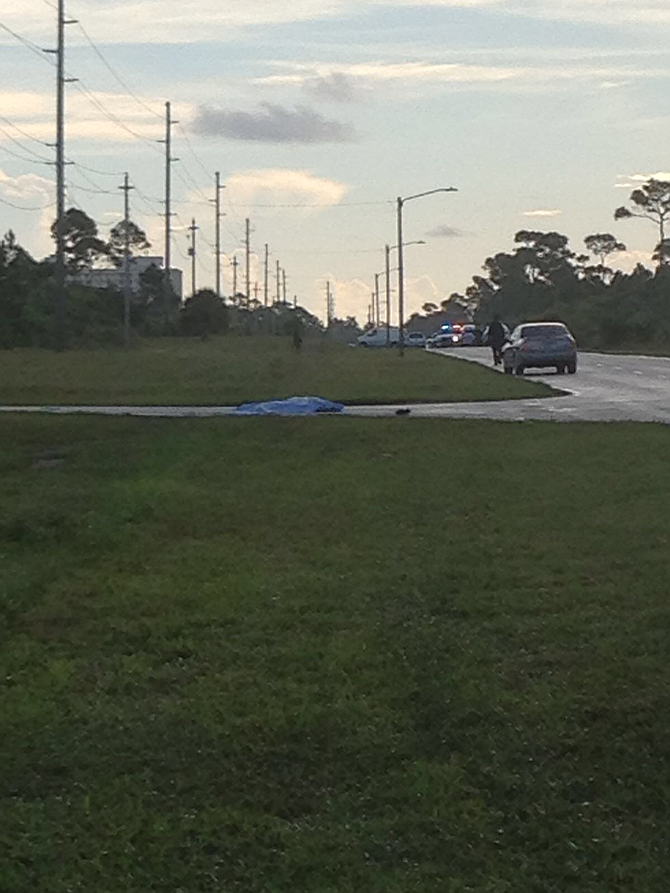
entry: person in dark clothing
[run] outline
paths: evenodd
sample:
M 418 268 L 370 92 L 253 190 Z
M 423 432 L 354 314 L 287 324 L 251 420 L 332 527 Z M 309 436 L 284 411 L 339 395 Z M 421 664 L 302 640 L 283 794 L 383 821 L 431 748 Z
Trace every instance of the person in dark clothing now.
M 501 350 L 506 340 L 506 331 L 497 313 L 489 327 L 488 336 L 488 345 L 492 348 L 494 365 L 499 365 L 502 361 Z

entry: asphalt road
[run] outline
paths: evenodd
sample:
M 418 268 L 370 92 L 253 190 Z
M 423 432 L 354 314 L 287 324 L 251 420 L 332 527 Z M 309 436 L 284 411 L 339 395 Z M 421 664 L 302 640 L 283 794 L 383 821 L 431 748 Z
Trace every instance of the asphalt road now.
M 567 421 L 633 421 L 670 423 L 670 358 L 596 354 L 580 352 L 577 375 L 558 375 L 554 372 L 527 372 L 525 376 L 571 393 L 564 396 L 514 401 L 412 406 L 412 415 L 428 417 L 483 418 L 515 421 L 534 420 Z M 485 348 L 459 348 L 435 352 L 467 361 L 476 362 L 492 368 L 491 350 Z M 399 407 L 354 407 L 348 412 L 364 415 L 387 415 Z
M 670 358 L 642 357 L 580 353 L 577 375 L 535 374 L 528 372 L 527 377 L 571 393 L 554 397 L 494 402 L 411 405 L 411 417 L 438 418 L 481 418 L 512 421 L 538 420 L 547 421 L 629 421 L 670 423 Z M 0 412 L 34 412 L 60 414 L 79 414 L 128 415 L 146 417 L 207 417 L 234 415 L 235 407 L 138 406 L 0 406 Z M 483 348 L 461 348 L 435 352 L 465 361 L 476 362 L 492 367 L 490 350 Z M 346 415 L 369 417 L 386 417 L 395 415 L 397 410 L 407 408 L 406 403 L 393 406 L 363 406 L 346 408 Z

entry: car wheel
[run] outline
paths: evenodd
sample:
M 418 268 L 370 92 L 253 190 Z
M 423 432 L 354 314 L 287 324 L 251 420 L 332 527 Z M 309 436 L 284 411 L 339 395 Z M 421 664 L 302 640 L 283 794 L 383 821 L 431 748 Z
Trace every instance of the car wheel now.
M 577 364 L 575 360 L 567 365 L 567 370 L 569 374 L 575 374 L 577 370 Z
M 565 374 L 566 368 L 565 366 L 561 365 L 557 365 L 556 368 L 556 374 L 561 375 Z

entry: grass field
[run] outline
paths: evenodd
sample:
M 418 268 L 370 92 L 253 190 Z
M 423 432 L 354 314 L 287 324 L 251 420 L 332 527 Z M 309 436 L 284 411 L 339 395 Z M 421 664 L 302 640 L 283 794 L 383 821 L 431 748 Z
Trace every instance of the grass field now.
M 296 395 L 315 395 L 348 403 L 445 402 L 551 396 L 554 392 L 540 383 L 519 381 L 495 375 L 492 371 L 430 355 L 420 350 L 407 350 L 402 360 L 395 351 L 357 349 L 308 341 L 298 355 L 288 338 L 248 338 L 231 337 L 208 340 L 155 339 L 130 352 L 119 350 L 74 351 L 62 354 L 35 350 L 4 351 L 0 355 L 0 404 L 85 404 L 234 405 L 251 400 L 276 399 Z
M 2 419 L 0 555 L 0 889 L 18 893 L 220 893 L 436 893 L 666 893 L 668 874 L 670 618 L 667 595 L 670 566 L 670 430 L 662 427 L 338 419 L 168 420 L 8 417 Z

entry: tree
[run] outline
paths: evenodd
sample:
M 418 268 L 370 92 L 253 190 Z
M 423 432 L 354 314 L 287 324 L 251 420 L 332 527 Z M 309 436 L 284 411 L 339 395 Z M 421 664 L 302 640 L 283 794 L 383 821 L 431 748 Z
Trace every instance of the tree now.
M 146 233 L 136 224 L 129 220 L 126 228 L 126 220 L 122 220 L 111 229 L 108 247 L 108 253 L 113 263 L 118 267 L 122 265 L 125 255 L 126 229 L 128 233 L 129 250 L 131 255 L 137 251 L 145 251 L 151 248 L 151 244 L 147 239 Z
M 670 261 L 670 238 L 666 238 L 656 246 L 652 259 L 662 265 L 667 265 Z
M 422 305 L 422 309 L 428 316 L 438 311 L 438 306 L 431 302 L 427 302 Z
M 614 235 L 607 233 L 597 233 L 585 237 L 584 242 L 587 249 L 591 254 L 599 258 L 602 266 L 605 267 L 607 259 L 609 255 L 627 250 L 626 245 L 622 242 L 618 241 Z
M 182 332 L 187 335 L 205 337 L 211 334 L 222 334 L 228 331 L 229 325 L 229 317 L 228 310 L 222 298 L 218 297 L 211 289 L 202 289 L 186 301 L 180 313 L 179 321 Z
M 71 208 L 64 214 L 65 220 L 63 225 L 64 249 L 67 269 L 71 274 L 91 267 L 95 261 L 108 254 L 108 247 L 98 236 L 97 224 L 83 211 L 75 208 Z M 51 226 L 52 236 L 55 242 L 57 234 L 57 220 Z
M 652 178 L 640 188 L 633 191 L 630 197 L 633 206 L 632 210 L 624 206 L 618 208 L 614 215 L 615 220 L 635 218 L 647 219 L 654 223 L 659 229 L 659 245 L 666 240 L 666 225 L 670 215 L 670 182 L 657 180 Z M 670 258 L 662 256 L 659 261 L 661 265 L 669 262 Z

